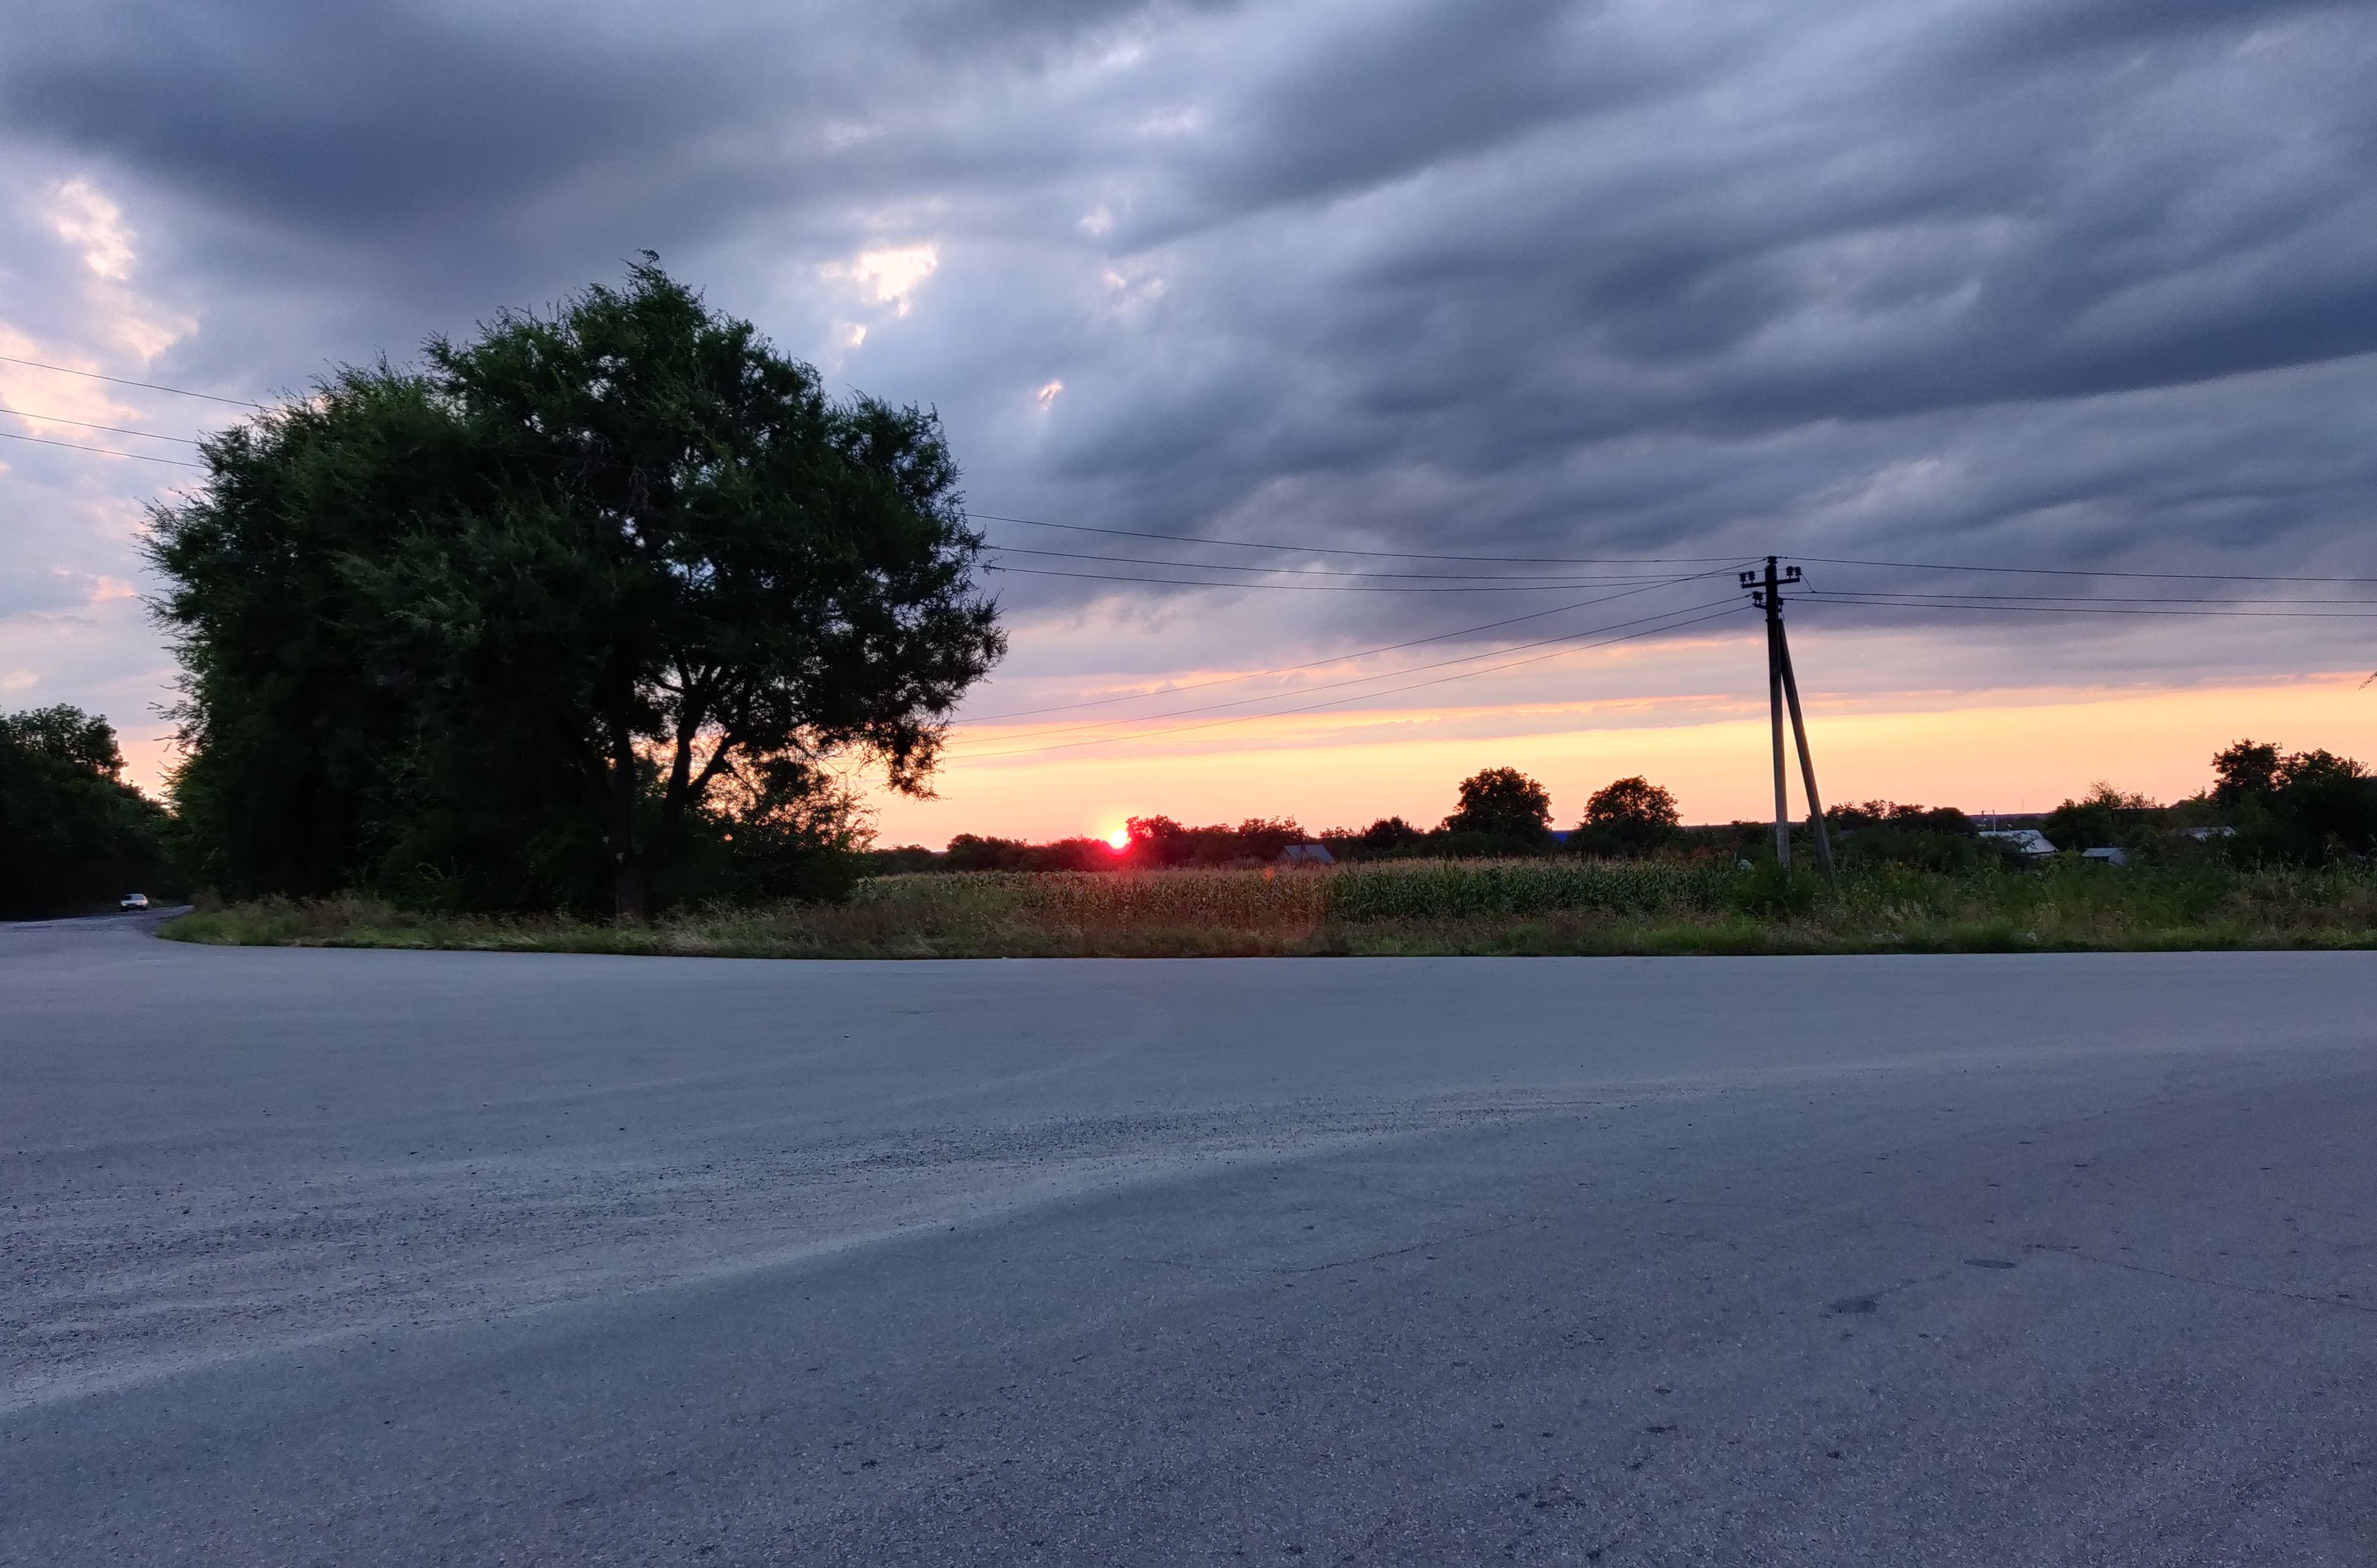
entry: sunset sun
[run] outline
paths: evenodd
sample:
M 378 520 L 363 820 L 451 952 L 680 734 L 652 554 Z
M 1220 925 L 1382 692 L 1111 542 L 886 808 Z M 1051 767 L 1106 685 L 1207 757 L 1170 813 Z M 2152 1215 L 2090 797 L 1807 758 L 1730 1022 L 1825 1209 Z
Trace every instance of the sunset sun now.
M 1128 848 L 1130 841 L 1129 828 L 1116 828 L 1105 838 L 1111 848 L 1118 852 Z

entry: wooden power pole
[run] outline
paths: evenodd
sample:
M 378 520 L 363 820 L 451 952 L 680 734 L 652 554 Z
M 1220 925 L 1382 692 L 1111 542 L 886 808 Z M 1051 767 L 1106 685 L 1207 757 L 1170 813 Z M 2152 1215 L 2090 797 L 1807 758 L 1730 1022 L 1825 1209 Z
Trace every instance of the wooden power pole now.
M 1787 871 L 1790 863 L 1789 821 L 1784 724 L 1786 704 L 1807 799 L 1818 868 L 1829 881 L 1835 878 L 1833 858 L 1781 610 L 1783 586 L 1799 581 L 1800 572 L 1797 566 L 1779 569 L 1777 557 L 1767 557 L 1762 575 L 1753 570 L 1740 573 L 1741 584 L 1751 591 L 1751 601 L 1764 610 L 1766 623 L 1774 801 L 1774 831 L 1778 865 Z

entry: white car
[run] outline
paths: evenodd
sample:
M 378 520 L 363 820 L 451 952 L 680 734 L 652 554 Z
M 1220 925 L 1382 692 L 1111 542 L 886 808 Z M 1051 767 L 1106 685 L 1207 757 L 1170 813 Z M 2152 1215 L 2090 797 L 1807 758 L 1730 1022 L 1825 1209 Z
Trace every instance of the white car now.
M 145 893 L 132 892 L 125 895 L 120 901 L 120 909 L 125 911 L 145 910 L 149 907 L 149 900 Z

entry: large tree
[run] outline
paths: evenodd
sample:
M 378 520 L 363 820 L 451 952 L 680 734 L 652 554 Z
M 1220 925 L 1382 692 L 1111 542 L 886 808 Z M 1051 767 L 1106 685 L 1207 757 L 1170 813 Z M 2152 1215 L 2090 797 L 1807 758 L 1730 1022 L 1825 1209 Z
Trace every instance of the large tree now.
M 1446 832 L 1480 833 L 1533 845 L 1547 840 L 1550 829 L 1549 795 L 1540 784 L 1513 768 L 1488 768 L 1460 783 L 1458 808 L 1441 824 Z
M 949 711 L 1004 650 L 994 610 L 971 582 L 980 542 L 959 507 L 956 467 L 933 414 L 866 398 L 827 399 L 813 368 L 775 353 L 750 324 L 722 316 L 648 259 L 619 288 L 593 287 L 549 315 L 505 315 L 467 343 L 432 339 L 422 370 L 360 369 L 208 444 L 209 481 L 195 498 L 156 515 L 151 555 L 174 585 L 162 608 L 188 667 L 188 760 L 176 782 L 178 799 L 214 880 L 234 891 L 317 892 L 420 876 L 477 904 L 583 899 L 601 882 L 619 916 L 641 916 L 655 895 L 697 889 L 687 874 L 807 823 L 840 820 L 828 766 L 840 758 L 877 761 L 896 789 L 926 791 Z
M 1681 819 L 1672 793 L 1638 774 L 1613 781 L 1589 796 L 1581 831 L 1583 843 L 1572 844 L 1622 854 L 1638 853 L 1655 847 L 1674 835 Z
M 2287 859 L 2315 863 L 2342 856 L 2365 856 L 2377 847 L 2377 780 L 2359 760 L 2320 748 L 2287 755 L 2272 744 L 2240 740 L 2213 757 L 2216 783 L 2212 794 L 2238 832 L 2227 847 L 2249 858 Z

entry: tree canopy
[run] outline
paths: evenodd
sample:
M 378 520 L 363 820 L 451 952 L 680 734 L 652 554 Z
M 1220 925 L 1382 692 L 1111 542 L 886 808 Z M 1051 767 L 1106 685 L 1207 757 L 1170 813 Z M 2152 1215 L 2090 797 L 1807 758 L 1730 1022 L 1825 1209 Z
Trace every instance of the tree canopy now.
M 2236 852 L 2246 856 L 2315 862 L 2345 856 L 2366 856 L 2377 849 L 2377 781 L 2359 760 L 2320 748 L 2284 754 L 2273 744 L 2241 740 L 2215 755 L 2213 800 L 2225 808 L 2237 832 Z
M 1672 793 L 1639 775 L 1617 779 L 1588 797 L 1584 824 L 1595 827 L 1631 827 L 1654 831 L 1675 829 L 1681 818 Z
M 1004 651 L 995 610 L 972 583 L 980 541 L 960 509 L 956 465 L 934 413 L 866 398 L 828 399 L 812 367 L 777 353 L 749 323 L 719 314 L 648 258 L 618 287 L 593 286 L 547 315 L 506 314 L 467 343 L 431 339 L 421 369 L 345 368 L 316 391 L 206 442 L 207 480 L 195 497 L 155 513 L 149 555 L 172 584 L 161 609 L 186 668 L 185 760 L 173 787 L 199 874 L 229 893 L 313 893 L 369 885 L 481 907 L 606 904 L 624 916 L 694 893 L 794 892 L 809 854 L 850 838 L 855 824 L 835 762 L 878 762 L 895 789 L 926 793 L 950 710 Z
M 1671 792 L 1637 774 L 1613 781 L 1589 796 L 1583 822 L 1571 840 L 1571 847 L 1606 855 L 1636 855 L 1662 845 L 1676 832 L 1681 817 Z
M 1459 787 L 1459 805 L 1442 824 L 1447 832 L 1481 833 L 1498 838 L 1532 844 L 1547 839 L 1550 830 L 1550 804 L 1547 790 L 1515 768 L 1488 768 L 1463 781 Z
M 163 810 L 120 779 L 123 763 L 113 729 L 104 718 L 64 705 L 0 716 L 0 917 L 40 916 L 106 906 L 128 891 L 164 892 L 170 881 L 161 843 L 165 822 Z

